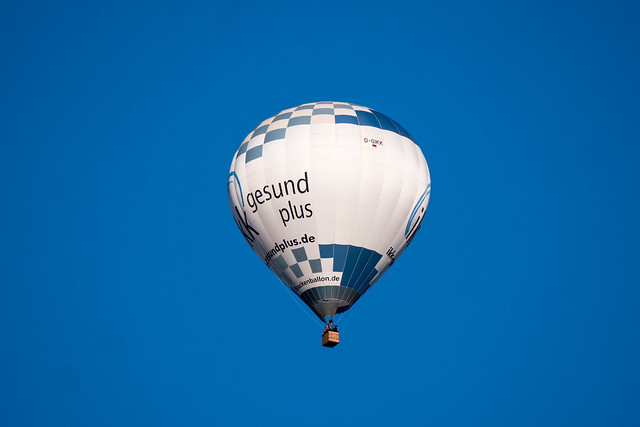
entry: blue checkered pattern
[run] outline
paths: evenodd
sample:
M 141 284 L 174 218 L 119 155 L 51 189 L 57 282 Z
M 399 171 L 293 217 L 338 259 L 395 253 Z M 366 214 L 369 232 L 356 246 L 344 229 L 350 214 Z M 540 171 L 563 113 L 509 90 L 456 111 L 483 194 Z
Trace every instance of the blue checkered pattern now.
M 294 273 L 295 277 L 299 279 L 303 277 L 303 274 L 301 266 L 302 263 L 307 263 L 312 273 L 322 273 L 321 259 L 308 259 L 307 254 L 304 247 L 299 247 L 301 248 L 291 249 L 296 262 L 290 265 L 287 262 L 281 254 L 273 260 L 270 264 L 271 269 L 276 273 L 280 279 L 288 285 L 292 286 L 292 282 L 285 273 L 289 269 Z
M 311 308 L 321 300 L 334 299 L 342 300 L 348 304 L 338 308 L 338 313 L 348 310 L 369 288 L 378 271 L 375 267 L 382 257 L 382 255 L 374 251 L 361 247 L 350 245 L 330 244 L 326 245 L 319 245 L 321 259 L 333 258 L 333 272 L 342 272 L 342 279 L 339 286 L 323 286 L 311 288 L 301 294 L 302 300 Z
M 247 136 L 237 151 L 237 160 L 244 156 L 245 164 L 262 157 L 263 145 L 276 141 L 284 139 L 288 129 L 295 126 L 308 125 L 316 122 L 368 126 L 391 131 L 403 136 L 415 142 L 409 133 L 399 124 L 383 114 L 369 108 L 347 103 L 325 101 L 306 104 L 285 110 L 263 122 Z M 258 144 L 248 149 L 249 143 L 258 138 L 262 139 Z
M 281 254 L 270 263 L 270 267 L 279 278 L 291 288 L 297 284 L 296 279 L 290 279 L 286 272 L 289 268 L 298 280 L 304 276 L 301 265 L 308 262 L 309 267 L 313 273 L 320 273 L 339 272 L 343 274 L 339 285 L 329 286 L 325 285 L 313 287 L 305 291 L 301 296 L 302 300 L 311 308 L 321 300 L 332 299 L 342 300 L 349 305 L 338 308 L 338 312 L 345 311 L 359 299 L 369 288 L 378 271 L 375 267 L 382 257 L 380 253 L 358 246 L 334 244 L 320 244 L 319 247 L 320 259 L 309 259 L 303 246 L 292 250 L 296 262 L 289 264 Z M 322 268 L 322 259 L 333 259 L 332 267 L 327 271 Z

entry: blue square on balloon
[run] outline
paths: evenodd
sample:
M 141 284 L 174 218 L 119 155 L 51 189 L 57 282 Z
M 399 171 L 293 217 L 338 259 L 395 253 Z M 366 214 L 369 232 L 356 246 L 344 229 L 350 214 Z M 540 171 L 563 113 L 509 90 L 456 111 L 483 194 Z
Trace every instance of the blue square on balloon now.
M 294 117 L 289 120 L 288 122 L 288 126 L 294 126 L 299 125 L 310 124 L 311 116 L 297 116 L 299 117 Z
M 304 247 L 300 247 L 302 248 L 297 248 L 292 250 L 292 252 L 297 262 L 301 262 L 307 260 L 307 255 Z
M 292 114 L 292 112 L 286 112 L 288 113 L 283 113 L 278 115 L 274 118 L 273 122 L 279 121 L 280 120 L 289 119 Z
M 303 276 L 303 274 L 299 265 L 297 264 L 295 264 L 290 267 L 293 272 L 297 278 L 299 278 Z
M 335 118 L 335 123 L 338 124 L 343 123 L 354 124 L 358 124 L 358 119 L 356 116 L 346 115 L 336 115 Z
M 356 112 L 358 119 L 360 125 L 366 126 L 370 126 L 378 128 L 380 128 L 380 124 L 376 118 L 372 113 L 358 110 Z
M 334 245 L 331 244 L 327 245 L 319 245 L 320 255 L 321 258 L 333 258 L 333 246 Z
M 349 245 L 341 245 L 335 244 L 334 249 L 333 272 L 344 272 L 346 258 Z
M 334 113 L 334 109 L 332 108 L 317 108 L 313 110 L 312 115 L 323 115 L 321 114 L 329 115 L 333 115 Z
M 392 131 L 396 133 L 399 133 L 398 129 L 397 129 L 392 120 L 385 115 L 376 111 L 372 110 L 372 112 L 381 125 L 381 128 L 387 130 Z
M 277 256 L 279 257 L 274 258 L 274 260 L 276 263 L 280 268 L 280 269 L 285 270 L 288 268 L 288 264 L 287 263 L 282 256 L 282 255 Z
M 238 150 L 238 155 L 245 153 L 247 149 L 249 141 L 242 143 Z
M 286 128 L 279 128 L 281 129 L 277 129 L 267 132 L 269 133 L 266 133 L 264 142 L 265 144 L 272 141 L 285 138 Z
M 313 260 L 309 260 L 310 268 L 311 266 L 311 271 L 314 273 L 318 273 L 322 272 L 322 267 L 321 260 L 319 259 L 311 259 Z
M 259 135 L 266 133 L 267 129 L 269 128 L 270 124 L 266 124 L 256 129 L 252 135 L 252 139 L 253 138 Z
M 247 163 L 255 159 L 262 157 L 262 145 L 260 145 L 250 149 L 246 152 L 246 156 L 245 163 Z

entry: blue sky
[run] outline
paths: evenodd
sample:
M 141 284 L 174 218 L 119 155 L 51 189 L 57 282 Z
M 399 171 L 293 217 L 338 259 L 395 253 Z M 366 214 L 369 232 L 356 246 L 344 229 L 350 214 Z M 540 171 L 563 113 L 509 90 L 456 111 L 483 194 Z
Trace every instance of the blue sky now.
M 640 381 L 638 171 L 640 131 L 640 7 L 637 2 L 529 1 L 344 2 L 27 2 L 5 2 L 0 8 L 0 222 L 0 426 L 225 425 L 301 425 L 582 426 L 639 426 Z M 396 264 L 340 321 L 342 343 L 332 350 L 320 346 L 320 329 L 248 247 L 233 222 L 227 201 L 226 180 L 232 155 L 244 138 L 260 121 L 290 106 L 321 100 L 346 101 L 374 108 L 399 121 L 421 145 L 432 174 L 432 196 L 422 229 Z

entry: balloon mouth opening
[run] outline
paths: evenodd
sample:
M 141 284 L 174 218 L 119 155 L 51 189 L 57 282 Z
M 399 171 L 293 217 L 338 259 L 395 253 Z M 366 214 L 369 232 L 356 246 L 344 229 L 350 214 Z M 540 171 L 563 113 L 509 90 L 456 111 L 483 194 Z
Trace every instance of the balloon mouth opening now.
M 332 319 L 335 315 L 341 301 L 339 300 L 333 300 L 320 300 L 315 302 L 311 304 L 307 304 L 318 317 L 322 321 L 327 324 L 327 319 Z

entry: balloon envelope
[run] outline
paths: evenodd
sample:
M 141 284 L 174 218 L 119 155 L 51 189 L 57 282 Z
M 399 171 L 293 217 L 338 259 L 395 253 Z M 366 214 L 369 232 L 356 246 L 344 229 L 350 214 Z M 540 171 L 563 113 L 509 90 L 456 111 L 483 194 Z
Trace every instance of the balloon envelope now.
M 234 219 L 248 243 L 268 267 L 322 319 L 347 310 L 379 279 L 405 249 L 422 223 L 430 195 L 430 178 L 427 163 L 419 147 L 405 129 L 392 119 L 374 110 L 353 104 L 338 102 L 317 102 L 286 109 L 259 124 L 243 141 L 234 156 L 229 173 L 228 188 L 229 201 Z

